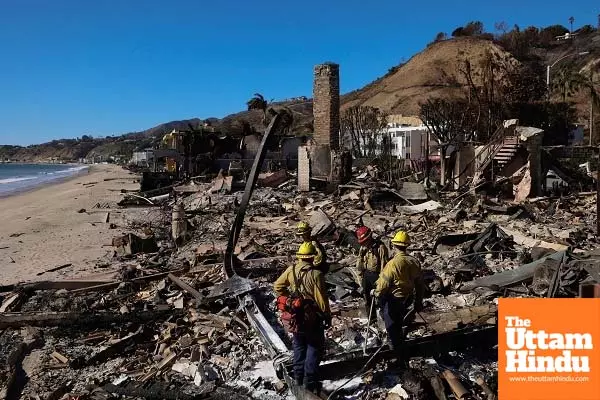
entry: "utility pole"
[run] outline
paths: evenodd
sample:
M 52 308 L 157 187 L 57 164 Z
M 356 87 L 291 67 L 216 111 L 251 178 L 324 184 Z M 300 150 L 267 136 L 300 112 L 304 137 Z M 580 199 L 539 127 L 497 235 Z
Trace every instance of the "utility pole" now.
M 589 83 L 590 97 L 590 101 L 589 122 L 590 146 L 594 145 L 593 144 L 594 130 L 594 115 L 595 95 L 595 83 L 593 77 L 594 73 L 593 69 L 590 69 Z
M 589 126 L 590 142 L 590 146 L 594 145 L 593 144 L 594 123 L 594 100 L 592 96 L 590 99 L 590 109 Z M 593 90 L 593 89 L 594 88 L 590 89 Z
M 430 132 L 428 127 L 425 137 L 426 135 L 425 152 L 425 184 L 428 184 L 428 182 L 430 171 L 429 156 L 430 158 Z

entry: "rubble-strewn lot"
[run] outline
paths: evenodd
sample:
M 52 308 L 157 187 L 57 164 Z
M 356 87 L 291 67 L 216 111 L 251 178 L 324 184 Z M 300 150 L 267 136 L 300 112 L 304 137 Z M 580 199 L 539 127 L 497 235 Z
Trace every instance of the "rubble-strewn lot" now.
M 333 326 L 327 333 L 327 354 L 323 366 L 324 392 L 332 398 L 371 399 L 495 398 L 496 386 L 496 306 L 498 297 L 579 297 L 580 285 L 600 279 L 596 236 L 592 230 L 595 224 L 595 194 L 575 194 L 560 198 L 538 198 L 519 204 L 470 193 L 441 193 L 426 190 L 422 184 L 405 181 L 390 186 L 379 181 L 375 167 L 356 172 L 353 181 L 328 196 L 319 191 L 298 195 L 292 175 L 263 175 L 252 197 L 235 250 L 234 275 L 225 274 L 223 257 L 242 192 L 234 192 L 223 182 L 189 182 L 173 189 L 169 196 L 158 195 L 145 200 L 129 196 L 120 205 L 127 208 L 130 234 L 113 239 L 113 259 L 99 260 L 99 267 L 113 266 L 120 271 L 108 282 L 78 280 L 21 284 L 0 288 L 0 398 L 47 399 L 139 399 L 238 398 L 277 399 L 291 396 L 285 377 L 289 362 L 290 341 L 277 320 L 270 284 L 293 259 L 298 243 L 293 230 L 300 219 L 308 220 L 327 250 L 331 269 L 326 278 L 334 315 Z M 365 223 L 389 245 L 388 237 L 400 228 L 412 235 L 412 253 L 421 260 L 429 290 L 425 308 L 407 328 L 411 370 L 400 372 L 389 368 L 383 326 L 367 326 L 364 303 L 353 269 L 357 247 L 354 230 Z M 183 204 L 186 224 L 171 223 L 173 205 Z

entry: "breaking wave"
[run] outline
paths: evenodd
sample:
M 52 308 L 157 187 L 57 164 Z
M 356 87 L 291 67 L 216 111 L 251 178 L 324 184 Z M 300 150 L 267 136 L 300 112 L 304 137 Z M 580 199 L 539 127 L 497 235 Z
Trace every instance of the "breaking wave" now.
M 28 177 L 19 177 L 3 179 L 0 179 L 0 184 L 5 184 L 28 180 L 39 179 L 37 176 L 30 176 Z
M 45 164 L 0 164 L 0 197 L 2 197 L 43 184 L 50 184 L 79 173 L 88 168 L 88 166 L 82 165 L 67 165 Z

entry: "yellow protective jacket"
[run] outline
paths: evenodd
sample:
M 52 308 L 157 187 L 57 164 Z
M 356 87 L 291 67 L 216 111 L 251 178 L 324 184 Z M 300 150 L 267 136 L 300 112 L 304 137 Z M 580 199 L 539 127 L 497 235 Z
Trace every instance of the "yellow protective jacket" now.
M 417 259 L 401 251 L 392 258 L 385 266 L 381 272 L 376 284 L 375 292 L 378 297 L 384 295 L 391 293 L 394 297 L 406 297 L 411 296 L 416 288 L 416 301 L 422 300 L 424 286 L 420 263 Z
M 357 260 L 356 267 L 360 275 L 364 275 L 364 271 L 379 273 L 389 260 L 388 250 L 384 243 L 378 240 L 373 242 L 372 246 L 368 247 L 361 246 Z
M 288 296 L 297 290 L 304 298 L 313 300 L 321 311 L 326 315 L 330 314 L 329 301 L 327 297 L 325 286 L 324 274 L 309 263 L 300 259 L 296 264 L 287 268 L 283 273 L 275 282 L 273 286 L 275 294 L 279 296 Z M 299 288 L 296 287 L 294 276 L 294 271 L 298 284 Z

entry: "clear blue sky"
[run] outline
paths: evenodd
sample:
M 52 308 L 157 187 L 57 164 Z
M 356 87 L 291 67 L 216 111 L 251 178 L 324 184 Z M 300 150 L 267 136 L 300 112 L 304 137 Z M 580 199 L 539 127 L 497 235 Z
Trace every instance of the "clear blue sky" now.
M 494 31 L 494 22 L 505 21 L 509 24 L 544 26 L 557 23 L 568 26 L 568 18 L 573 15 L 576 27 L 586 24 L 596 25 L 600 6 L 598 0 L 559 1 L 555 0 L 456 0 L 452 1 L 308 0 L 300 1 L 239 0 L 0 0 L 0 144 L 29 144 L 86 134 L 103 136 L 141 130 L 175 119 L 219 117 L 241 110 L 255 91 L 276 99 L 311 94 L 312 65 L 330 60 L 340 64 L 342 93 L 359 88 L 422 49 L 440 31 L 451 32 L 454 28 L 471 20 L 481 20 L 489 31 Z

